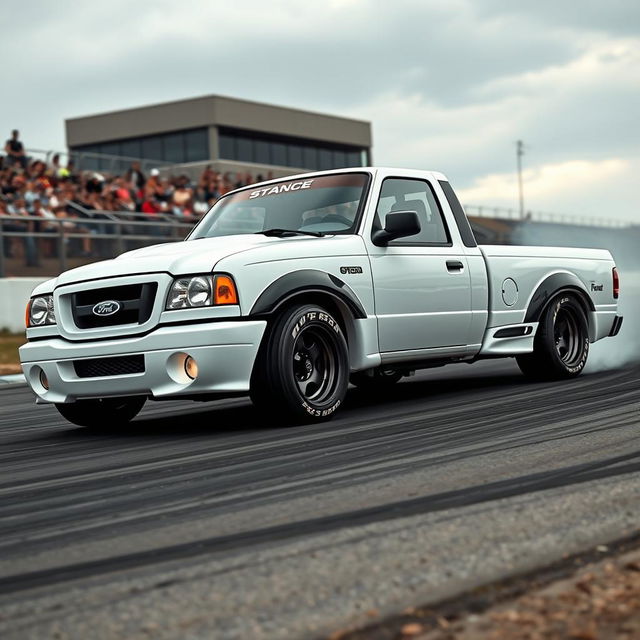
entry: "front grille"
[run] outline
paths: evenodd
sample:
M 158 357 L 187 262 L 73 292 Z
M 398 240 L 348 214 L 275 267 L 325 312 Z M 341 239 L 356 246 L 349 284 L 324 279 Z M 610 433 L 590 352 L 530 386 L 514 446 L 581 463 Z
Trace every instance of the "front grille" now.
M 145 372 L 144 355 L 125 356 L 77 360 L 73 362 L 74 368 L 77 376 L 81 378 L 105 377 L 112 376 L 137 374 Z
M 79 329 L 87 329 L 126 324 L 143 324 L 151 317 L 157 289 L 157 283 L 144 283 L 101 288 L 79 292 L 71 295 L 71 303 L 74 322 Z M 116 301 L 120 306 L 119 310 L 111 315 L 99 316 L 94 313 L 94 307 L 104 301 Z

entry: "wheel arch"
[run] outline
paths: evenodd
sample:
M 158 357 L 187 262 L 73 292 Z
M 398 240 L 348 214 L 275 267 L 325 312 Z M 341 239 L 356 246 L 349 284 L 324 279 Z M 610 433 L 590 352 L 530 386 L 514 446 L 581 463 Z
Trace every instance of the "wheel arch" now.
M 545 278 L 537 287 L 530 299 L 524 319 L 524 323 L 539 322 L 550 302 L 558 295 L 565 293 L 575 295 L 582 306 L 587 320 L 590 334 L 593 324 L 590 317 L 595 310 L 595 306 L 588 292 L 579 278 L 574 274 L 567 272 L 553 274 Z
M 289 273 L 280 277 L 267 286 L 258 297 L 249 312 L 249 316 L 268 316 L 279 310 L 292 299 L 302 295 L 320 295 L 342 304 L 348 308 L 354 318 L 362 319 L 367 317 L 366 311 L 355 293 L 348 284 L 332 274 L 323 271 L 311 269 L 306 269 Z
M 333 315 L 340 325 L 348 345 L 350 362 L 356 355 L 353 348 L 359 343 L 357 336 L 356 320 L 367 318 L 367 314 L 362 304 L 350 286 L 335 276 L 323 271 L 309 269 L 293 272 L 282 276 L 269 285 L 259 296 L 250 311 L 249 317 L 265 317 L 268 321 L 292 305 L 315 304 L 324 308 Z M 268 330 L 262 340 L 268 339 Z

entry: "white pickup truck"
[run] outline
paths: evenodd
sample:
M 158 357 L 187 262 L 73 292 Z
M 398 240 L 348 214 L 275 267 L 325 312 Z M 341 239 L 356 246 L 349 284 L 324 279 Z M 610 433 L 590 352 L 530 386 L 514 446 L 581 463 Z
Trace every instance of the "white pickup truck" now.
M 115 426 L 132 420 L 148 399 L 209 399 L 248 393 L 257 405 L 292 421 L 328 420 L 343 403 L 349 382 L 378 391 L 417 369 L 497 357 L 515 357 L 524 375 L 539 379 L 571 378 L 584 370 L 590 343 L 618 333 L 623 319 L 617 315 L 618 276 L 611 254 L 606 250 L 478 245 L 462 208 L 446 177 L 440 173 L 405 169 L 359 168 L 306 174 L 241 188 L 222 197 L 183 242 L 163 244 L 132 251 L 113 259 L 70 270 L 36 288 L 27 308 L 27 342 L 20 350 L 22 366 L 38 402 L 52 403 L 73 424 Z

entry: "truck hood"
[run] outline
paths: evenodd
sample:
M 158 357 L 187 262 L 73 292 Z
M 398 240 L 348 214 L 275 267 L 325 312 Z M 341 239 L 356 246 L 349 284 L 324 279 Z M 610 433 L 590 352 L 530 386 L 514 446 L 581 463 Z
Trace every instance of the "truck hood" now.
M 148 273 L 167 272 L 173 275 L 204 273 L 210 272 L 220 260 L 235 254 L 272 245 L 281 249 L 284 254 L 293 243 L 307 243 L 308 249 L 312 244 L 331 242 L 331 237 L 319 238 L 308 236 L 293 236 L 289 238 L 269 237 L 257 234 L 240 235 L 198 239 L 191 241 L 160 244 L 127 252 L 114 259 L 94 263 L 73 269 L 63 273 L 57 279 L 57 286 L 101 278 Z

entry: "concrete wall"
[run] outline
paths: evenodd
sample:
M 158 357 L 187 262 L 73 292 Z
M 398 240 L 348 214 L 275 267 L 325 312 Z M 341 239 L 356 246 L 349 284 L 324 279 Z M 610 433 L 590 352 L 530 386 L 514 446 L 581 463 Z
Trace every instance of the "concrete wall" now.
M 6 278 L 0 279 L 0 328 L 8 329 L 13 332 L 20 333 L 25 330 L 25 311 L 26 305 L 34 288 L 39 284 L 50 278 L 28 278 L 16 277 L 14 278 Z
M 159 104 L 65 120 L 67 143 L 70 147 L 199 127 L 225 126 L 317 140 L 328 141 L 368 148 L 372 144 L 371 126 L 369 122 L 238 99 L 215 95 Z

